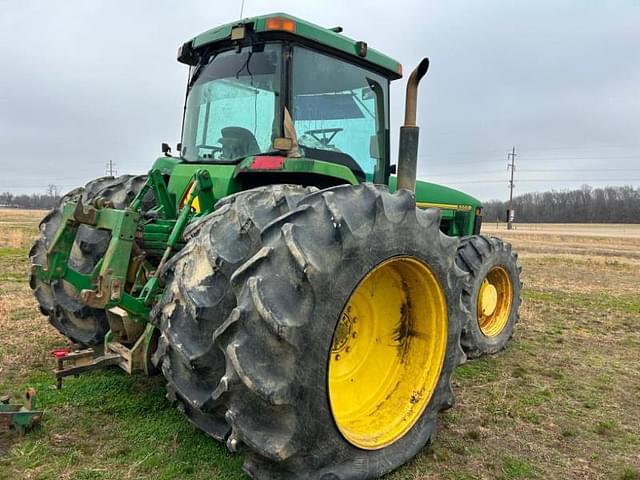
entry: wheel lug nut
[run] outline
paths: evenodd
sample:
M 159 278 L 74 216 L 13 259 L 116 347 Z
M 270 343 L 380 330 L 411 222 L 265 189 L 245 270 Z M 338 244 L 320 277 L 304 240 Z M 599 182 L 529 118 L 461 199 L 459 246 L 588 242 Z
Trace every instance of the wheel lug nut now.
M 335 359 L 337 361 L 339 361 L 341 357 L 340 354 L 336 354 Z
M 352 338 L 355 338 L 353 339 L 357 338 L 357 332 L 353 332 L 352 334 Z

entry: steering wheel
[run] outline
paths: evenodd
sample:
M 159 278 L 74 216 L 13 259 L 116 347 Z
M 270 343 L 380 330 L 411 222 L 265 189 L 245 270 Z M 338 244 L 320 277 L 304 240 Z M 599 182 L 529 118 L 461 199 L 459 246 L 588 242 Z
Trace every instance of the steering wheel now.
M 316 140 L 324 146 L 328 146 L 336 135 L 344 129 L 342 128 L 326 128 L 324 129 L 317 129 L 305 131 L 305 134 L 309 134 Z
M 222 146 L 217 146 L 211 145 L 201 144 L 196 146 L 197 149 L 205 149 L 210 150 L 210 152 L 206 154 L 202 155 L 202 158 L 215 158 L 215 154 L 217 153 L 221 153 L 223 149 Z

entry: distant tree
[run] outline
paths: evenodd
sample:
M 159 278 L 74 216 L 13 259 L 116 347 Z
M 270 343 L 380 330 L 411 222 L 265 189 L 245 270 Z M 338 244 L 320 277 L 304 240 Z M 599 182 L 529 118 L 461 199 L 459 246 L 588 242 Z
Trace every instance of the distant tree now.
M 49 184 L 47 188 L 47 195 L 52 198 L 57 199 L 59 198 L 59 191 L 58 187 L 54 184 Z
M 13 202 L 13 198 L 14 198 L 13 194 L 12 194 L 8 192 L 5 192 L 0 194 L 0 203 L 1 205 L 10 206 Z
M 25 194 L 15 195 L 8 192 L 0 194 L 0 206 L 5 207 L 32 209 L 50 209 L 56 206 L 60 199 L 59 191 L 55 185 L 50 185 L 47 189 L 45 194 Z
M 632 186 L 609 186 L 602 188 L 593 188 L 588 185 L 583 185 L 580 189 L 567 191 L 553 191 L 529 193 L 513 198 L 513 207 L 516 213 L 516 221 L 527 223 L 640 223 L 640 189 Z M 496 200 L 484 203 L 483 215 L 486 221 L 506 220 L 507 203 Z

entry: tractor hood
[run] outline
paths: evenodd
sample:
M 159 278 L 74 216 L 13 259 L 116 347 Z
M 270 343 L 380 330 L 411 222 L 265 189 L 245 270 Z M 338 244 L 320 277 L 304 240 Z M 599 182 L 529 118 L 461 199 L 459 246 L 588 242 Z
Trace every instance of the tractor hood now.
M 418 180 L 416 184 L 416 202 L 421 206 L 432 206 L 441 208 L 445 210 L 466 211 L 472 211 L 482 206 L 481 201 L 472 196 L 460 191 L 441 185 Z M 392 192 L 396 190 L 397 186 L 397 177 L 393 176 L 389 178 L 389 188 Z

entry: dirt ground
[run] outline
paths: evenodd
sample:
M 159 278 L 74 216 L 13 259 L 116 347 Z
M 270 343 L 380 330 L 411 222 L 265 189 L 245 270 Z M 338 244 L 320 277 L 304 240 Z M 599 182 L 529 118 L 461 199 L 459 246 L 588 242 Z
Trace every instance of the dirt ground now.
M 510 241 L 519 253 L 524 285 L 520 324 L 507 350 L 495 356 L 466 363 L 457 370 L 453 383 L 458 405 L 441 415 L 437 440 L 409 464 L 385 477 L 390 480 L 464 479 L 640 479 L 640 226 L 520 225 L 512 232 L 486 223 L 483 234 L 496 234 Z M 22 437 L 0 433 L 0 479 L 242 479 L 241 458 L 194 429 L 165 399 L 161 377 L 128 376 L 115 368 L 67 380 L 62 391 L 52 389 L 50 349 L 65 342 L 41 316 L 29 290 L 27 253 L 43 212 L 0 210 L 0 393 L 21 393 L 28 384 L 36 387 L 45 413 L 43 427 Z

